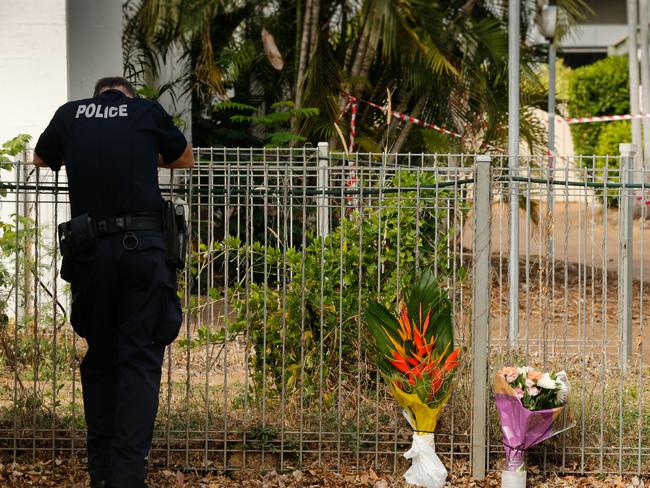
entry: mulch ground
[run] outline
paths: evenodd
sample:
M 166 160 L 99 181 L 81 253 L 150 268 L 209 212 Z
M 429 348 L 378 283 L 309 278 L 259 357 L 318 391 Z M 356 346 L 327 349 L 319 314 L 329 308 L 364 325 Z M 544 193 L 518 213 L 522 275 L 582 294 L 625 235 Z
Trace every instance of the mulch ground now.
M 344 472 L 338 473 L 318 467 L 313 467 L 286 473 L 268 472 L 264 474 L 248 472 L 234 472 L 227 475 L 196 473 L 171 469 L 158 469 L 149 474 L 149 484 L 154 488 L 233 488 L 237 487 L 258 488 L 364 487 L 371 488 L 408 487 L 401 475 L 383 475 L 371 471 L 348 473 Z M 83 488 L 88 486 L 88 478 L 81 464 L 58 460 L 28 464 L 12 463 L 0 464 L 0 487 L 48 487 Z M 632 488 L 650 487 L 650 478 L 607 476 L 566 476 L 534 474 L 536 470 L 533 466 L 529 471 L 528 487 L 542 488 L 603 487 Z M 491 473 L 486 480 L 475 480 L 468 476 L 450 476 L 447 486 L 465 488 L 484 488 L 500 486 L 500 473 Z

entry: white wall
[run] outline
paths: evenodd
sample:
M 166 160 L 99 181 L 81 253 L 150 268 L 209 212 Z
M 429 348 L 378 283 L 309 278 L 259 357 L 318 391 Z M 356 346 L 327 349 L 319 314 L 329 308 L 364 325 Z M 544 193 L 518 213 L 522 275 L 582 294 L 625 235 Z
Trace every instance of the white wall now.
M 67 101 L 66 34 L 66 0 L 0 0 L 0 144 L 19 133 L 29 133 L 36 139 L 48 123 L 56 108 Z

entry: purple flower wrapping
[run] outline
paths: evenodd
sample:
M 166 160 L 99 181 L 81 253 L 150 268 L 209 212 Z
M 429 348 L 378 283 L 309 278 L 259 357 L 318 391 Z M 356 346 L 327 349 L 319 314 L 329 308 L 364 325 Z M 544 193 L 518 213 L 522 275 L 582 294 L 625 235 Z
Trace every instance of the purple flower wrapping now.
M 563 418 L 562 414 L 566 406 L 536 411 L 531 411 L 524 407 L 514 390 L 501 375 L 497 375 L 495 382 L 495 395 L 496 405 L 500 420 L 506 457 L 506 471 L 524 470 L 526 452 L 533 446 L 566 429 L 562 422 L 557 421 Z

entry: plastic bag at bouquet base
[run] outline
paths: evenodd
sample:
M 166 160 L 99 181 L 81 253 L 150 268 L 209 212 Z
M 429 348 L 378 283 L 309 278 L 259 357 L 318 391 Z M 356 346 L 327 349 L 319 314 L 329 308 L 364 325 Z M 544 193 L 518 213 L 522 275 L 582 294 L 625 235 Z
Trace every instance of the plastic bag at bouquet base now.
M 430 431 L 425 434 L 418 434 L 416 430 L 413 435 L 412 447 L 404 454 L 404 458 L 412 460 L 412 466 L 405 472 L 404 477 L 408 483 L 429 488 L 441 488 L 445 485 L 447 476 L 447 471 L 435 451 L 434 435 L 432 432 L 435 428 L 440 409 L 435 410 L 429 410 L 429 414 L 424 419 L 420 418 L 420 423 L 425 425 Z M 418 429 L 417 419 L 414 415 L 412 409 L 404 409 L 402 413 L 409 424 L 414 430 Z
M 434 434 L 430 434 L 420 435 L 414 432 L 412 446 L 403 456 L 407 459 L 412 459 L 412 466 L 405 472 L 404 477 L 408 483 L 429 488 L 442 488 L 446 483 L 447 471 L 435 451 Z

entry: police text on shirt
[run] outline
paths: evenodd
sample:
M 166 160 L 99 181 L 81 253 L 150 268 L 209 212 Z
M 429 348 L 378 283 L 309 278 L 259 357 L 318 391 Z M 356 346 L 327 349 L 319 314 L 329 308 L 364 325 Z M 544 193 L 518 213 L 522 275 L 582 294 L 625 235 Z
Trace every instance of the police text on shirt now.
M 88 118 L 105 118 L 124 117 L 128 116 L 126 103 L 118 106 L 103 106 L 100 104 L 89 103 L 91 104 L 80 104 L 77 108 L 75 118 L 79 118 L 81 114 Z

